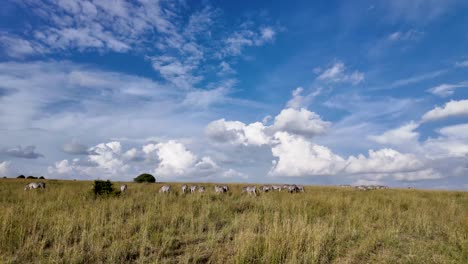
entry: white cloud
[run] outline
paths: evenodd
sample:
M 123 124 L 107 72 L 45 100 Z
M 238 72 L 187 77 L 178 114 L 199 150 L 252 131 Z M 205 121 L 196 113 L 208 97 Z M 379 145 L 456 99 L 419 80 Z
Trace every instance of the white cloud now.
M 233 81 L 228 81 L 216 88 L 208 90 L 204 90 L 200 89 L 191 91 L 187 93 L 184 100 L 182 104 L 190 108 L 206 108 L 210 106 L 223 104 L 228 100 L 228 96 L 231 91 L 231 87 L 236 83 Z
M 286 104 L 288 108 L 298 109 L 302 108 L 306 108 L 311 102 L 314 98 L 320 95 L 322 91 L 322 88 L 319 88 L 312 92 L 306 95 L 303 95 L 304 89 L 301 87 L 297 87 L 292 93 L 292 97 Z
M 412 181 L 427 180 L 431 180 L 443 178 L 441 174 L 433 169 L 429 168 L 430 169 L 426 169 L 412 172 L 401 172 L 393 174 L 393 178 L 399 181 Z
M 278 159 L 273 161 L 273 165 L 269 173 L 271 176 L 280 176 L 299 177 L 319 175 L 335 175 L 337 172 L 341 171 L 344 165 L 344 160 L 340 156 L 336 155 L 328 148 L 320 145 L 315 144 L 300 136 L 292 135 L 286 132 L 276 132 L 274 138 L 279 143 L 271 148 L 272 155 Z
M 225 171 L 221 174 L 222 179 L 223 178 L 234 179 L 240 179 L 244 180 L 248 178 L 248 175 L 245 174 L 237 171 L 233 169 L 229 169 Z
M 2 46 L 5 54 L 8 57 L 17 58 L 21 59 L 27 56 L 37 54 L 44 53 L 47 51 L 43 47 L 38 44 L 16 37 L 0 33 L 0 46 Z
M 68 160 L 63 160 L 55 162 L 54 166 L 49 166 L 48 169 L 49 174 L 68 174 L 72 173 L 74 169 L 72 164 L 70 164 Z
M 257 30 L 249 29 L 244 29 L 236 31 L 227 37 L 224 41 L 224 47 L 221 52 L 220 57 L 228 56 L 237 56 L 241 55 L 243 51 L 246 47 L 261 46 L 267 43 L 273 42 L 275 37 L 276 31 L 271 27 L 264 27 Z M 244 27 L 249 23 L 245 23 L 240 27 Z
M 10 161 L 4 161 L 0 162 L 0 174 L 2 177 L 5 176 L 9 175 L 10 171 L 10 167 L 11 163 Z
M 319 115 L 304 108 L 298 110 L 291 108 L 284 109 L 275 117 L 273 126 L 271 127 L 276 131 L 285 131 L 290 133 L 302 135 L 311 136 L 324 133 L 330 125 L 332 123 L 322 120 Z
M 223 61 L 219 64 L 220 70 L 218 74 L 220 75 L 224 75 L 235 74 L 236 72 L 231 66 L 230 64 L 224 61 Z
M 266 128 L 261 122 L 257 122 L 247 125 L 241 122 L 237 121 L 226 121 L 225 119 L 221 119 L 212 122 L 208 124 L 205 130 L 206 135 L 212 140 L 216 142 L 233 144 L 234 145 L 249 145 L 258 146 L 268 144 L 270 139 L 266 132 Z
M 155 175 L 160 175 L 164 177 L 175 176 L 180 176 L 186 173 L 195 165 L 197 158 L 193 153 L 186 149 L 186 147 L 182 144 L 172 140 L 170 140 L 169 142 L 156 144 L 155 148 L 157 155 L 159 159 L 159 164 L 155 171 Z
M 411 84 L 416 83 L 427 80 L 436 78 L 448 72 L 448 70 L 437 70 L 439 71 L 434 71 L 412 76 L 407 78 L 405 78 L 393 81 L 390 85 L 382 87 L 373 90 L 375 90 L 390 89 L 408 85 Z
M 412 145 L 417 142 L 419 137 L 419 133 L 414 131 L 414 130 L 420 126 L 416 122 L 411 122 L 407 124 L 402 126 L 395 129 L 389 130 L 380 135 L 372 135 L 368 138 L 380 144 L 385 144 L 397 146 L 405 145 Z
M 408 41 L 420 39 L 423 34 L 422 32 L 412 29 L 413 30 L 403 31 L 397 31 L 393 33 L 388 36 L 388 40 L 395 42 L 398 41 Z
M 463 139 L 468 140 L 468 125 L 466 122 L 465 124 L 461 124 L 444 127 L 438 130 L 439 134 L 443 135 L 443 136 L 455 139 Z
M 368 158 L 361 154 L 356 157 L 351 155 L 347 160 L 345 171 L 349 173 L 356 174 L 383 173 L 411 172 L 423 169 L 425 165 L 419 158 L 412 154 L 404 154 L 392 149 L 382 149 L 377 151 L 369 150 Z
M 455 90 L 458 88 L 464 88 L 468 87 L 468 82 L 460 82 L 462 83 L 454 84 L 442 84 L 429 89 L 428 92 L 441 97 L 446 97 L 454 94 Z
M 468 100 L 462 100 L 458 101 L 454 100 L 450 100 L 452 101 L 446 103 L 445 106 L 441 107 L 436 107 L 433 109 L 425 113 L 422 118 L 422 121 L 425 122 L 433 121 L 457 116 L 463 116 L 468 115 Z
M 340 62 L 336 62 L 329 68 L 323 71 L 317 78 L 319 80 L 330 82 L 339 83 L 350 83 L 354 85 L 358 84 L 364 80 L 364 74 L 361 72 L 357 71 L 351 72 L 353 73 L 346 72 L 346 67 L 344 63 Z
M 99 165 L 97 166 L 107 171 L 112 174 L 114 174 L 120 171 L 125 171 L 129 167 L 122 161 L 122 147 L 120 142 L 115 141 L 106 143 L 102 143 L 90 148 L 91 155 L 88 156 L 89 160 Z

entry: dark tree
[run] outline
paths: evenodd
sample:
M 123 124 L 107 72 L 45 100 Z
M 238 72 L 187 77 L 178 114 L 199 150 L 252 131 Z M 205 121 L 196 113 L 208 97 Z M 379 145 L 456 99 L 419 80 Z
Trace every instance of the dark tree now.
M 39 179 L 45 179 L 45 177 L 44 176 L 40 176 Z
M 20 179 L 24 179 L 27 178 L 23 175 L 20 175 L 16 178 Z
M 33 176 L 28 176 L 27 179 L 37 179 L 37 177 Z
M 93 191 L 95 195 L 117 195 L 118 193 L 119 192 L 115 191 L 114 192 L 113 185 L 109 180 L 105 181 L 101 180 L 95 180 L 94 183 L 93 187 Z
M 156 182 L 156 180 L 154 176 L 150 174 L 146 173 L 142 173 L 144 174 L 140 174 L 138 177 L 134 178 L 134 181 L 138 183 L 149 182 L 147 183 L 152 183 Z

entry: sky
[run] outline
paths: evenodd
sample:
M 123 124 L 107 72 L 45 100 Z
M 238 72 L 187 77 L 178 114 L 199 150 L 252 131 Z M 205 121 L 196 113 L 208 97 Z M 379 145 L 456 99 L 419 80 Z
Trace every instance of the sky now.
M 468 190 L 468 5 L 464 0 L 291 1 L 228 1 L 76 0 L 5 0 L 0 11 L 0 176 L 34 175 L 60 179 L 107 179 L 128 182 L 143 172 L 154 174 L 158 181 L 203 182 L 297 183 L 318 185 L 369 184 L 434 189 Z

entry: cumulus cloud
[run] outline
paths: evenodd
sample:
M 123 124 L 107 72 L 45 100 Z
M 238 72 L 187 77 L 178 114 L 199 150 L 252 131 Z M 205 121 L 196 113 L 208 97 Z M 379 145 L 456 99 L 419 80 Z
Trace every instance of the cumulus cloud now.
M 345 170 L 346 172 L 355 174 L 380 173 L 385 173 L 408 172 L 420 170 L 426 165 L 418 158 L 412 154 L 404 154 L 392 149 L 385 148 L 377 151 L 369 150 L 368 157 L 361 155 L 356 156 L 349 156 Z
M 370 139 L 380 144 L 397 145 L 395 146 L 408 144 L 412 145 L 417 142 L 419 137 L 419 133 L 414 131 L 420 125 L 414 122 L 409 123 L 395 129 L 389 130 L 380 135 L 373 135 L 369 136 Z
M 266 128 L 262 123 L 258 122 L 253 123 L 247 125 L 239 121 L 226 121 L 225 119 L 221 119 L 212 122 L 208 124 L 205 130 L 206 135 L 212 140 L 216 142 L 222 143 L 226 143 L 236 145 L 249 145 L 260 146 L 268 143 L 271 138 L 267 135 Z
M 89 160 L 97 164 L 101 168 L 113 174 L 127 169 L 128 165 L 123 162 L 122 157 L 122 148 L 121 143 L 116 141 L 106 143 L 102 143 L 90 148 L 91 155 L 88 156 Z
M 344 63 L 342 62 L 336 62 L 329 68 L 324 70 L 317 78 L 318 80 L 337 83 L 350 83 L 354 85 L 358 84 L 364 80 L 364 75 L 362 72 L 356 71 L 350 73 L 346 71 L 346 67 Z
M 29 146 L 23 147 L 21 145 L 14 147 L 10 148 L 6 148 L 1 151 L 4 154 L 8 156 L 20 158 L 31 159 L 38 159 L 36 158 L 44 157 L 44 155 L 36 152 L 36 150 L 35 152 L 36 146 Z
M 396 173 L 392 175 L 394 179 L 401 181 L 412 181 L 427 180 L 431 180 L 443 178 L 443 176 L 438 172 L 433 169 L 429 168 L 430 169 L 426 169 L 412 172 L 402 172 Z
M 446 103 L 443 107 L 436 107 L 433 109 L 425 113 L 422 118 L 422 121 L 425 122 L 433 121 L 452 117 L 459 116 L 464 116 L 468 115 L 468 100 L 462 100 L 458 101 L 454 100 L 450 100 L 452 101 Z
M 429 89 L 428 92 L 441 97 L 447 97 L 454 94 L 455 90 L 459 88 L 464 88 L 468 87 L 468 82 L 460 82 L 462 83 L 454 84 L 442 84 Z
M 274 138 L 279 143 L 271 148 L 272 154 L 278 160 L 274 160 L 272 168 L 269 173 L 271 176 L 282 176 L 299 177 L 319 175 L 334 175 L 338 172 L 341 171 L 344 165 L 344 159 L 334 153 L 329 149 L 327 147 L 315 144 L 300 136 L 292 135 L 286 132 L 276 132 Z
M 263 123 L 257 122 L 246 124 L 239 121 L 227 121 L 224 119 L 217 120 L 210 123 L 206 126 L 205 133 L 209 139 L 219 143 L 227 143 L 233 145 L 247 145 L 260 146 L 270 144 L 272 139 L 272 135 L 277 131 L 283 131 L 292 134 L 296 134 L 310 137 L 324 133 L 330 125 L 330 122 L 323 121 L 319 115 L 304 108 L 298 110 L 291 108 L 285 108 L 275 118 L 272 126 L 267 126 Z
M 172 140 L 165 143 L 161 143 L 157 144 L 153 147 L 157 155 L 159 160 L 159 164 L 155 171 L 156 174 L 168 177 L 169 176 L 181 176 L 194 166 L 198 158 L 182 144 L 178 142 Z
M 303 135 L 308 136 L 312 136 L 324 133 L 331 124 L 331 122 L 323 121 L 319 115 L 304 108 L 298 110 L 291 108 L 284 109 L 275 117 L 273 126 L 271 127 L 276 131 L 285 131 L 290 133 Z

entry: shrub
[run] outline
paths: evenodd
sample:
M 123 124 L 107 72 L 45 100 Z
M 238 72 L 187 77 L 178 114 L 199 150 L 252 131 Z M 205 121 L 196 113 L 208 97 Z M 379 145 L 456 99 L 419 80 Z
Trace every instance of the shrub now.
M 16 178 L 21 179 L 25 179 L 25 176 L 24 175 L 20 175 Z
M 40 176 L 39 179 L 45 179 L 45 177 L 44 176 Z
M 147 182 L 152 183 L 156 182 L 156 180 L 154 176 L 150 174 L 144 173 L 142 175 L 141 173 L 138 177 L 134 178 L 134 181 L 140 183 Z
M 113 185 L 109 180 L 105 181 L 99 180 L 95 180 L 94 182 L 93 189 L 93 193 L 96 195 L 116 195 L 120 194 L 120 191 L 116 191 L 113 189 Z
M 27 179 L 37 179 L 37 177 L 33 176 L 27 176 Z

